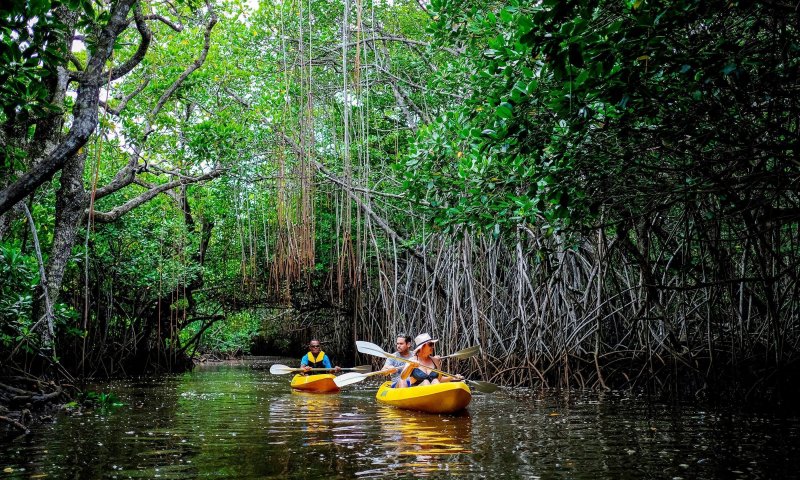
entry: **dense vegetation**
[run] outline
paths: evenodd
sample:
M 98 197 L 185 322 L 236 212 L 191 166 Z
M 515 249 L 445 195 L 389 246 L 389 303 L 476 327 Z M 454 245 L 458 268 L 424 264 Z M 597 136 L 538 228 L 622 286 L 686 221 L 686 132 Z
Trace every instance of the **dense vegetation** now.
M 295 353 L 312 334 L 347 362 L 354 337 L 385 344 L 397 332 L 431 331 L 448 351 L 479 343 L 485 354 L 465 370 L 502 383 L 602 388 L 643 387 L 684 395 L 786 398 L 795 393 L 800 313 L 798 275 L 798 118 L 798 11 L 790 2 L 644 1 L 337 1 L 284 3 L 18 0 L 0 8 L 0 349 L 5 377 L 26 373 L 54 377 L 113 375 L 188 368 L 200 353 Z

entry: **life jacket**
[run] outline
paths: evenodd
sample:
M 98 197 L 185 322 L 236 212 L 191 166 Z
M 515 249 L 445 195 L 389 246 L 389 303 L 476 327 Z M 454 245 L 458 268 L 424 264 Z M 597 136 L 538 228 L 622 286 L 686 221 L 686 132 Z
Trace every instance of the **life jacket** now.
M 323 361 L 325 357 L 325 351 L 320 351 L 315 359 L 313 352 L 308 352 L 307 355 L 308 362 L 308 366 L 312 368 L 324 368 Z

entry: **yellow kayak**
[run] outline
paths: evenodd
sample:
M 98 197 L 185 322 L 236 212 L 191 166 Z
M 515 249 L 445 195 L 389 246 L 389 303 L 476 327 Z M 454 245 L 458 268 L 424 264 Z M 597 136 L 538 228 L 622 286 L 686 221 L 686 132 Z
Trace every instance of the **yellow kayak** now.
M 339 392 L 339 388 L 334 382 L 335 375 L 331 374 L 303 375 L 298 374 L 294 376 L 291 382 L 291 388 L 302 391 L 318 393 L 332 393 Z
M 391 388 L 391 382 L 386 382 L 381 385 L 376 395 L 376 399 L 381 403 L 404 409 L 415 410 L 431 413 L 455 413 L 467 407 L 471 400 L 471 392 L 468 386 L 463 382 L 453 382 L 441 383 L 433 385 L 417 386 L 405 388 Z

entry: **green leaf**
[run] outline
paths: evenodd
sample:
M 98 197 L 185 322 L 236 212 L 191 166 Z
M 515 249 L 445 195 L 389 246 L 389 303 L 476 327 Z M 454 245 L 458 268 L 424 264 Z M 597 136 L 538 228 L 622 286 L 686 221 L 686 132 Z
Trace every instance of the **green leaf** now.
M 93 19 L 97 16 L 96 15 L 94 8 L 92 4 L 92 0 L 81 0 L 81 5 L 84 11 L 87 16 Z
M 590 75 L 588 70 L 583 70 L 578 76 L 573 83 L 574 87 L 578 87 L 584 83 L 589 77 L 589 75 Z
M 503 102 L 497 107 L 495 111 L 497 116 L 501 118 L 510 119 L 513 114 L 513 109 L 512 105 L 507 102 Z

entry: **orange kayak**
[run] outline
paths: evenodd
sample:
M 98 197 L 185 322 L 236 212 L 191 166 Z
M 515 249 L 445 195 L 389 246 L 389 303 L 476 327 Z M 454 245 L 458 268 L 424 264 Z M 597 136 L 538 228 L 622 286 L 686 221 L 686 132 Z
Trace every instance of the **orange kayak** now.
M 339 387 L 334 382 L 335 375 L 331 374 L 305 375 L 298 375 L 300 374 L 294 376 L 291 382 L 291 388 L 302 391 L 317 393 L 335 393 L 340 391 Z

